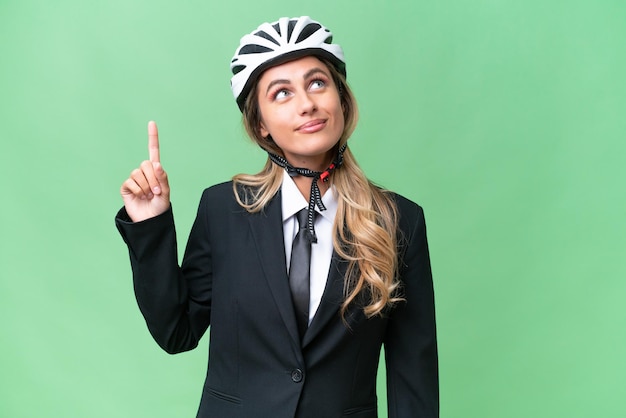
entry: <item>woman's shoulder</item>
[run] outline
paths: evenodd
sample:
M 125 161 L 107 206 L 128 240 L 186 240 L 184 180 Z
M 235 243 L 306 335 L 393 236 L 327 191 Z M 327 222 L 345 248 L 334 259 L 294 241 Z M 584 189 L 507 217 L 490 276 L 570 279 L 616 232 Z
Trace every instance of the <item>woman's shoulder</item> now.
M 210 186 L 203 191 L 200 204 L 213 208 L 219 208 L 238 212 L 246 209 L 242 206 L 242 202 L 246 202 L 257 198 L 258 188 L 253 186 L 243 185 L 231 180 Z
M 410 199 L 398 193 L 391 191 L 386 191 L 392 198 L 396 205 L 399 213 L 402 214 L 407 215 L 411 213 L 418 213 L 423 212 L 422 206 Z
M 220 196 L 228 193 L 233 194 L 233 182 L 231 179 L 230 181 L 220 182 L 222 183 L 215 184 L 204 189 L 203 195 L 212 196 Z
M 398 221 L 400 229 L 404 231 L 410 231 L 416 228 L 416 227 L 425 223 L 424 218 L 424 211 L 421 205 L 402 195 L 394 192 L 388 191 L 396 205 L 398 216 Z
M 203 190 L 200 202 L 200 205 L 210 208 L 225 208 L 230 207 L 236 203 L 232 181 L 226 181 L 208 187 Z
M 231 194 L 234 196 L 235 189 L 240 194 L 247 192 L 255 192 L 258 188 L 258 187 L 246 185 L 240 183 L 236 183 L 232 180 L 227 181 L 210 186 L 203 190 L 203 194 L 211 195 L 212 196 L 218 195 Z

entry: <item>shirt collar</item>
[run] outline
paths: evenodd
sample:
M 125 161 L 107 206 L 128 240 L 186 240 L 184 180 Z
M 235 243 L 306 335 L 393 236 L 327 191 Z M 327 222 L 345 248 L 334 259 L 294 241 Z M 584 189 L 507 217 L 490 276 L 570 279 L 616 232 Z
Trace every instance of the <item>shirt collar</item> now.
M 302 209 L 307 207 L 308 203 L 297 187 L 290 175 L 284 169 L 283 176 L 281 193 L 282 201 L 282 218 L 283 222 L 293 216 Z M 331 185 L 327 192 L 322 197 L 322 201 L 326 207 L 326 211 L 321 211 L 316 207 L 315 209 L 317 213 L 332 223 L 334 220 L 338 206 L 335 187 Z

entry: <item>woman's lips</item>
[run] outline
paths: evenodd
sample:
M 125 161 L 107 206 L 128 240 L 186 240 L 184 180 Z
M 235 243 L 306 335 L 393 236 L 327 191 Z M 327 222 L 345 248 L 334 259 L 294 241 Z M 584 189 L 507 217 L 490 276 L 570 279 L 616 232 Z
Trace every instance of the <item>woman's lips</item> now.
M 317 119 L 305 123 L 296 128 L 296 131 L 304 133 L 313 133 L 317 132 L 322 129 L 326 126 L 326 120 L 322 119 Z

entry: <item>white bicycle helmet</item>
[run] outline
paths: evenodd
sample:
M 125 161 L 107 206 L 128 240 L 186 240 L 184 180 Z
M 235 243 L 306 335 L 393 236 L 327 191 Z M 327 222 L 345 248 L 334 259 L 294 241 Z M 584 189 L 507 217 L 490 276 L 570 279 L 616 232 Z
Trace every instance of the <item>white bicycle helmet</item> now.
M 231 89 L 239 107 L 242 112 L 246 98 L 252 87 L 263 71 L 271 67 L 291 60 L 310 55 L 318 56 L 331 62 L 341 74 L 346 75 L 344 55 L 341 46 L 332 43 L 332 33 L 318 22 L 306 16 L 295 18 L 288 18 L 284 17 L 273 23 L 263 23 L 255 31 L 242 37 L 240 43 L 231 62 L 231 70 L 233 74 L 231 81 Z

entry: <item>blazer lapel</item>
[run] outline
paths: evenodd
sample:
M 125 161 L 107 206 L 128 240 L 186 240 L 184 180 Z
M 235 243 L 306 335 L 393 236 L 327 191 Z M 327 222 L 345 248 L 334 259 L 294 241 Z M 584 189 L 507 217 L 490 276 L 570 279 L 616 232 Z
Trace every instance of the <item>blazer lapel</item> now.
M 303 348 L 307 346 L 332 318 L 338 313 L 344 298 L 343 296 L 344 280 L 348 262 L 340 258 L 334 251 L 325 288 L 320 304 L 316 313 L 312 320 L 310 325 L 303 338 L 302 344 Z
M 252 215 L 248 217 L 253 237 L 261 262 L 263 272 L 273 295 L 275 304 L 296 346 L 300 346 L 300 339 L 291 299 L 286 268 L 285 253 L 282 222 L 281 195 L 280 190 L 268 204 L 263 211 Z

